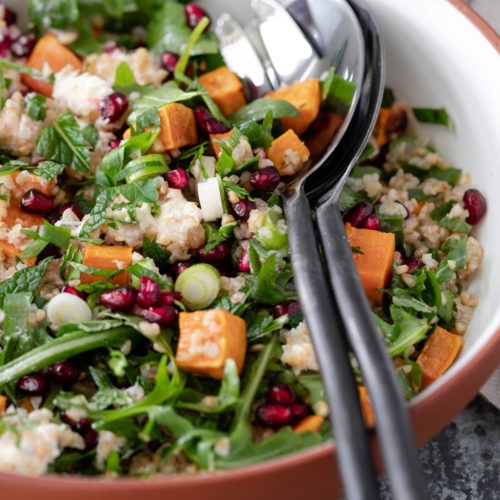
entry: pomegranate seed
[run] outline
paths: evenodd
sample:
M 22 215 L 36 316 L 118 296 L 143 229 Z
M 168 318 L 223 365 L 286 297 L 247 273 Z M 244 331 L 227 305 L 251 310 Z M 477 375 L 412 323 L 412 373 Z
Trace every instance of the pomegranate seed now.
M 29 55 L 32 51 L 36 43 L 36 37 L 32 34 L 23 34 L 18 37 L 12 41 L 11 49 L 11 53 L 16 57 L 25 57 Z
M 349 209 L 344 215 L 343 218 L 345 222 L 349 222 L 353 227 L 357 228 L 361 228 L 364 221 L 368 216 L 372 214 L 373 210 L 373 206 L 369 203 L 365 201 L 362 201 Z
M 269 403 L 274 403 L 276 404 L 289 405 L 296 401 L 296 396 L 294 390 L 289 385 L 283 384 L 278 385 L 274 385 L 270 387 L 266 394 L 266 401 Z
M 403 260 L 403 264 L 407 265 L 408 269 L 407 274 L 411 274 L 413 270 L 418 269 L 422 269 L 420 268 L 424 267 L 424 263 L 419 259 L 415 257 L 409 257 L 404 259 Z
M 122 46 L 117 45 L 115 41 L 107 41 L 102 48 L 102 52 L 108 54 L 112 54 L 118 51 L 120 51 L 124 50 Z
M 78 296 L 84 300 L 86 299 L 86 295 L 84 292 L 80 291 L 69 285 L 65 285 L 61 290 L 62 293 L 67 293 Z
M 35 374 L 25 375 L 20 378 L 17 383 L 17 389 L 27 395 L 32 396 L 42 396 L 48 393 L 50 389 L 50 385 L 46 378 L 42 374 L 34 373 Z
M 136 300 L 136 304 L 140 307 L 144 308 L 148 308 L 157 305 L 160 299 L 160 287 L 158 283 L 152 279 L 146 276 L 141 276 L 139 288 L 137 294 Z
M 209 135 L 214 134 L 224 133 L 229 131 L 229 128 L 221 121 L 216 118 L 205 108 L 199 107 L 194 110 L 194 113 L 197 124 L 202 131 Z
M 103 118 L 108 120 L 111 122 L 116 122 L 120 118 L 121 118 L 126 111 L 128 107 L 128 101 L 126 96 L 122 93 L 118 92 L 114 92 L 104 98 L 101 102 L 101 114 Z
M 60 220 L 60 215 L 58 211 L 55 211 L 45 216 L 48 222 L 54 225 Z
M 311 412 L 308 406 L 302 403 L 296 402 L 295 402 L 290 406 L 292 417 L 292 422 L 296 422 L 303 419 L 305 417 L 311 413 Z
M 137 293 L 134 287 L 121 287 L 119 288 L 113 289 L 102 293 L 100 299 L 100 303 L 106 307 L 114 311 L 120 311 L 125 312 L 131 310 L 135 302 L 136 297 Z
M 116 138 L 109 141 L 108 146 L 110 150 L 115 149 L 120 146 L 121 140 L 117 138 Z
M 178 54 L 170 51 L 166 51 L 161 54 L 160 58 L 161 62 L 161 67 L 172 75 L 174 72 L 177 64 L 180 58 Z
M 11 38 L 7 32 L 3 31 L 0 35 L 2 38 L 0 42 L 0 56 L 3 57 L 7 57 L 10 53 L 12 41 Z
M 248 253 L 246 250 L 242 257 L 241 256 L 238 260 L 237 266 L 238 264 L 238 270 L 241 272 L 250 272 L 251 270 L 250 262 Z
M 187 3 L 184 7 L 184 14 L 186 22 L 190 29 L 194 29 L 203 17 L 209 17 L 205 10 L 193 3 Z M 207 29 L 210 24 L 207 26 Z
M 181 301 L 182 299 L 182 295 L 178 292 L 161 292 L 160 295 L 159 303 L 163 305 L 171 305 L 176 301 Z
M 278 185 L 280 181 L 280 176 L 279 172 L 276 167 L 272 166 L 268 166 L 260 169 L 256 171 L 251 174 L 250 179 L 251 184 L 255 189 L 266 192 L 271 192 L 275 190 Z
M 246 221 L 248 218 L 252 209 L 254 209 L 256 206 L 255 202 L 251 201 L 248 199 L 241 199 L 237 202 L 231 204 L 231 211 L 235 218 L 242 221 Z
M 78 204 L 74 202 L 70 202 L 63 204 L 61 207 L 61 215 L 65 210 L 69 209 L 74 213 L 77 218 L 81 220 L 84 216 L 84 214 L 82 210 Z
M 256 409 L 256 417 L 260 424 L 266 427 L 271 427 L 273 428 L 280 427 L 290 424 L 292 417 L 292 413 L 289 406 L 278 404 L 263 404 Z
M 203 248 L 199 252 L 199 256 L 202 261 L 206 263 L 214 264 L 219 264 L 226 261 L 230 258 L 230 245 L 226 242 L 221 242 L 213 248 L 206 253 Z
M 38 190 L 34 188 L 26 192 L 23 196 L 21 200 L 21 209 L 26 212 L 43 216 L 48 214 L 54 210 L 54 203 L 51 197 Z
M 279 317 L 288 314 L 290 315 L 300 313 L 300 305 L 298 301 L 287 301 L 279 304 L 275 306 L 274 311 L 274 317 Z
M 14 11 L 7 7 L 4 7 L 3 21 L 4 20 L 7 26 L 8 25 L 13 25 L 16 23 L 17 19 L 17 15 Z
M 81 435 L 84 441 L 85 445 L 85 450 L 89 450 L 96 447 L 98 440 L 98 434 L 92 426 L 92 422 L 86 418 L 82 418 L 72 424 L 68 423 L 71 427 L 73 431 Z
M 380 220 L 377 215 L 373 214 L 372 214 L 367 217 L 363 220 L 362 227 L 365 229 L 376 230 L 380 230 L 381 225 Z
M 79 371 L 73 367 L 70 363 L 65 361 L 55 363 L 49 367 L 48 371 L 50 376 L 53 381 L 62 385 L 63 386 L 68 387 L 74 384 L 77 380 L 79 376 Z
M 149 322 L 161 324 L 159 325 L 163 326 L 170 326 L 174 325 L 177 320 L 178 316 L 178 312 L 176 308 L 170 305 L 166 305 L 147 309 L 143 309 L 140 313 L 143 318 Z
M 464 208 L 468 210 L 469 214 L 465 221 L 468 223 L 474 225 L 480 222 L 484 216 L 487 209 L 487 205 L 486 200 L 480 191 L 476 189 L 468 189 L 464 194 L 463 200 Z
M 48 257 L 54 257 L 58 258 L 62 255 L 61 250 L 60 248 L 53 244 L 49 244 L 38 254 L 37 258 L 37 261 L 40 262 L 43 260 Z
M 184 169 L 180 168 L 176 168 L 166 173 L 166 179 L 170 188 L 179 189 L 181 190 L 187 187 L 189 183 L 189 179 L 188 175 Z
M 173 264 L 172 263 L 171 270 L 175 277 L 179 276 L 181 272 L 188 268 L 191 264 L 187 262 L 184 262 L 180 261 Z

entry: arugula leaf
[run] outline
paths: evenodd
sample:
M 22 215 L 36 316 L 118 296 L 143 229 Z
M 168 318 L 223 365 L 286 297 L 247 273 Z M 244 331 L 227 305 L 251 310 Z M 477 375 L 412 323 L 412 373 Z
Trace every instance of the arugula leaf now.
M 147 27 L 147 31 L 146 42 L 149 49 L 157 53 L 168 50 L 178 54 L 182 54 L 192 31 L 185 22 L 183 4 L 172 1 L 164 1 Z M 219 43 L 216 35 L 205 32 L 198 40 L 190 52 L 192 56 L 217 53 L 219 49 Z
M 136 262 L 128 267 L 127 270 L 132 275 L 137 277 L 146 276 L 158 283 L 163 289 L 168 288 L 172 285 L 171 281 L 165 278 L 154 271 L 140 264 L 140 262 Z
M 93 395 L 90 401 L 92 408 L 99 411 L 111 407 L 120 408 L 130 406 L 132 400 L 130 396 L 121 389 L 115 387 L 111 382 L 104 371 L 93 366 L 89 366 L 89 371 L 94 382 L 97 385 L 98 389 Z
M 46 117 L 47 112 L 46 105 L 46 97 L 40 94 L 30 93 L 24 98 L 24 106 L 26 109 L 27 113 L 33 120 L 40 121 L 44 121 Z
M 37 140 L 37 150 L 40 155 L 48 159 L 56 161 L 82 172 L 88 172 L 90 160 L 90 153 L 88 145 L 76 120 L 69 110 L 65 110 L 58 118 L 54 124 L 46 127 L 42 131 Z
M 34 293 L 53 258 L 49 257 L 36 266 L 24 268 L 16 272 L 10 277 L 0 282 L 0 306 L 3 304 L 5 296 L 8 295 L 18 293 Z
M 342 213 L 356 205 L 358 203 L 364 200 L 367 200 L 367 194 L 363 191 L 354 191 L 347 183 L 342 189 L 339 199 L 339 207 Z
M 265 315 L 256 313 L 252 311 L 249 314 L 245 315 L 245 320 L 247 324 L 247 338 L 249 342 L 254 342 L 263 338 L 276 331 L 280 331 L 288 322 L 289 318 L 286 314 L 279 317 L 275 318 L 270 314 Z
M 122 195 L 131 203 L 141 202 L 157 204 L 159 198 L 158 189 L 161 182 L 158 178 L 150 178 L 148 179 L 142 180 L 127 184 L 116 186 L 109 190 L 113 198 L 118 194 Z
M 428 319 L 434 317 L 436 313 L 433 308 L 423 301 L 416 298 L 411 295 L 409 291 L 401 288 L 397 288 L 393 290 L 393 294 L 392 303 L 397 306 L 401 307 L 407 311 L 413 311 L 416 313 L 421 313 L 427 316 Z
M 138 116 L 151 108 L 158 108 L 168 103 L 186 101 L 201 96 L 207 92 L 203 91 L 184 91 L 173 81 L 168 81 L 159 88 L 147 89 L 143 92 L 141 97 L 133 102 L 132 108 L 133 110 L 128 119 L 128 123 L 132 125 L 136 123 Z
M 300 112 L 290 103 L 284 100 L 267 98 L 263 97 L 255 100 L 243 107 L 239 109 L 230 117 L 230 121 L 236 126 L 239 126 L 246 122 L 251 121 L 257 122 L 265 119 L 268 113 L 272 113 L 273 119 L 278 119 L 286 117 L 295 117 L 300 116 Z
M 291 269 L 288 267 L 278 271 L 276 264 L 276 254 L 272 253 L 269 257 L 262 265 L 257 276 L 257 282 L 253 294 L 255 299 L 265 304 L 271 305 L 275 305 L 288 299 L 288 294 L 285 287 L 292 277 Z
M 128 96 L 133 92 L 140 92 L 144 91 L 144 87 L 138 84 L 130 67 L 127 62 L 123 61 L 116 67 L 115 76 L 113 86 L 113 91 L 121 92 Z
M 459 239 L 455 238 L 448 238 L 444 243 L 442 249 L 446 254 L 439 264 L 435 274 L 438 282 L 443 283 L 449 281 L 452 277 L 455 271 L 459 269 L 464 269 L 466 264 L 466 253 L 467 237 L 465 236 Z
M 394 103 L 396 100 L 394 92 L 392 88 L 386 86 L 384 88 L 381 107 L 391 107 Z
M 443 228 L 447 229 L 452 232 L 459 233 L 463 233 L 468 234 L 472 230 L 472 226 L 460 217 L 451 218 L 447 216 L 440 219 L 439 223 Z
M 449 168 L 443 169 L 433 165 L 425 176 L 425 178 L 435 178 L 444 181 L 453 186 L 456 186 L 461 178 L 462 172 L 459 168 Z
M 208 252 L 221 243 L 229 240 L 233 237 L 234 233 L 234 229 L 238 224 L 237 220 L 223 225 L 216 229 L 212 224 L 206 224 L 204 225 L 207 238 L 207 242 L 204 248 L 204 252 Z
M 452 208 L 457 202 L 454 200 L 449 200 L 448 202 L 444 203 L 441 205 L 434 208 L 430 214 L 430 218 L 435 221 L 438 221 L 448 214 Z

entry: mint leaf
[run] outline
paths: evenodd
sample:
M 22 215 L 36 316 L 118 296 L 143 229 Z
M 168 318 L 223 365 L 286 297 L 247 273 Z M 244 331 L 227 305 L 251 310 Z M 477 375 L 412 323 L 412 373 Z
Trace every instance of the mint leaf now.
M 138 181 L 132 183 L 114 187 L 110 191 L 113 195 L 113 197 L 119 194 L 123 195 L 131 203 L 141 202 L 157 204 L 158 200 L 158 188 L 161 182 L 158 178 L 151 178 Z
M 52 161 L 41 161 L 33 171 L 33 173 L 44 178 L 49 181 L 53 179 L 63 172 L 65 168 L 65 165 Z
M 84 238 L 89 236 L 93 232 L 101 227 L 106 221 L 106 210 L 109 199 L 109 194 L 107 190 L 103 190 L 98 196 L 95 201 L 94 207 L 91 212 L 88 220 L 84 224 L 80 231 L 79 236 L 80 238 Z
M 48 126 L 43 129 L 37 140 L 37 150 L 40 155 L 48 159 L 53 160 L 82 172 L 89 172 L 90 153 L 88 144 L 76 120 L 69 110 L 65 110 L 53 125 Z
M 35 31 L 40 34 L 46 31 L 50 28 L 63 29 L 68 28 L 70 24 L 78 19 L 79 15 L 78 3 L 77 0 L 30 0 L 28 7 L 28 13 L 30 25 L 32 25 Z
M 163 246 L 148 238 L 144 236 L 143 243 L 143 247 L 142 252 L 144 257 L 151 258 L 160 271 L 160 272 L 164 274 L 168 271 L 169 267 L 171 253 Z
M 45 121 L 47 111 L 46 106 L 46 97 L 40 94 L 29 93 L 24 100 L 24 105 L 26 109 L 27 113 L 33 120 L 40 121 Z
M 36 266 L 24 268 L 16 272 L 10 277 L 0 282 L 0 305 L 2 304 L 6 295 L 21 293 L 34 293 L 53 258 L 49 257 Z

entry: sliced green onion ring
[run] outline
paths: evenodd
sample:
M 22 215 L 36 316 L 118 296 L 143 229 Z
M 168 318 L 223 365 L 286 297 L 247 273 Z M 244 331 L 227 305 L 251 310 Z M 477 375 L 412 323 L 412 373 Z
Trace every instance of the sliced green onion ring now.
M 209 306 L 215 299 L 220 291 L 221 281 L 220 274 L 216 268 L 208 264 L 199 263 L 191 266 L 180 273 L 175 283 L 175 291 L 181 293 L 182 297 L 182 302 L 190 309 L 194 310 L 203 309 Z

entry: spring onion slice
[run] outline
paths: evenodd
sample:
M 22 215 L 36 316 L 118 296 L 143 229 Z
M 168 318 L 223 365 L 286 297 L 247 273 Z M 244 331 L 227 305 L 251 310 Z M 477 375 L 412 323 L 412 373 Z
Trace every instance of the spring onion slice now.
M 26 334 L 29 330 L 30 293 L 15 293 L 6 295 L 3 308 L 5 315 L 3 331 L 3 335 L 4 339 L 14 336 L 18 337 Z
M 435 124 L 449 126 L 450 124 L 449 116 L 445 108 L 412 108 L 413 113 L 415 117 L 419 122 L 424 123 Z
M 221 191 L 221 184 L 219 176 L 209 178 L 205 181 L 198 184 L 198 196 L 203 215 L 204 220 L 208 222 L 214 221 L 221 218 L 224 213 L 223 194 L 223 186 Z
M 157 154 L 150 154 L 135 159 L 129 162 L 125 168 L 120 173 L 117 180 L 121 180 L 125 179 L 127 183 L 131 183 L 151 177 L 154 177 L 168 172 L 169 168 L 163 155 Z
M 182 297 L 182 302 L 190 309 L 194 310 L 203 309 L 209 306 L 215 299 L 220 291 L 221 281 L 220 274 L 216 268 L 208 264 L 199 263 L 191 266 L 180 273 L 175 283 L 175 291 L 181 293 Z

